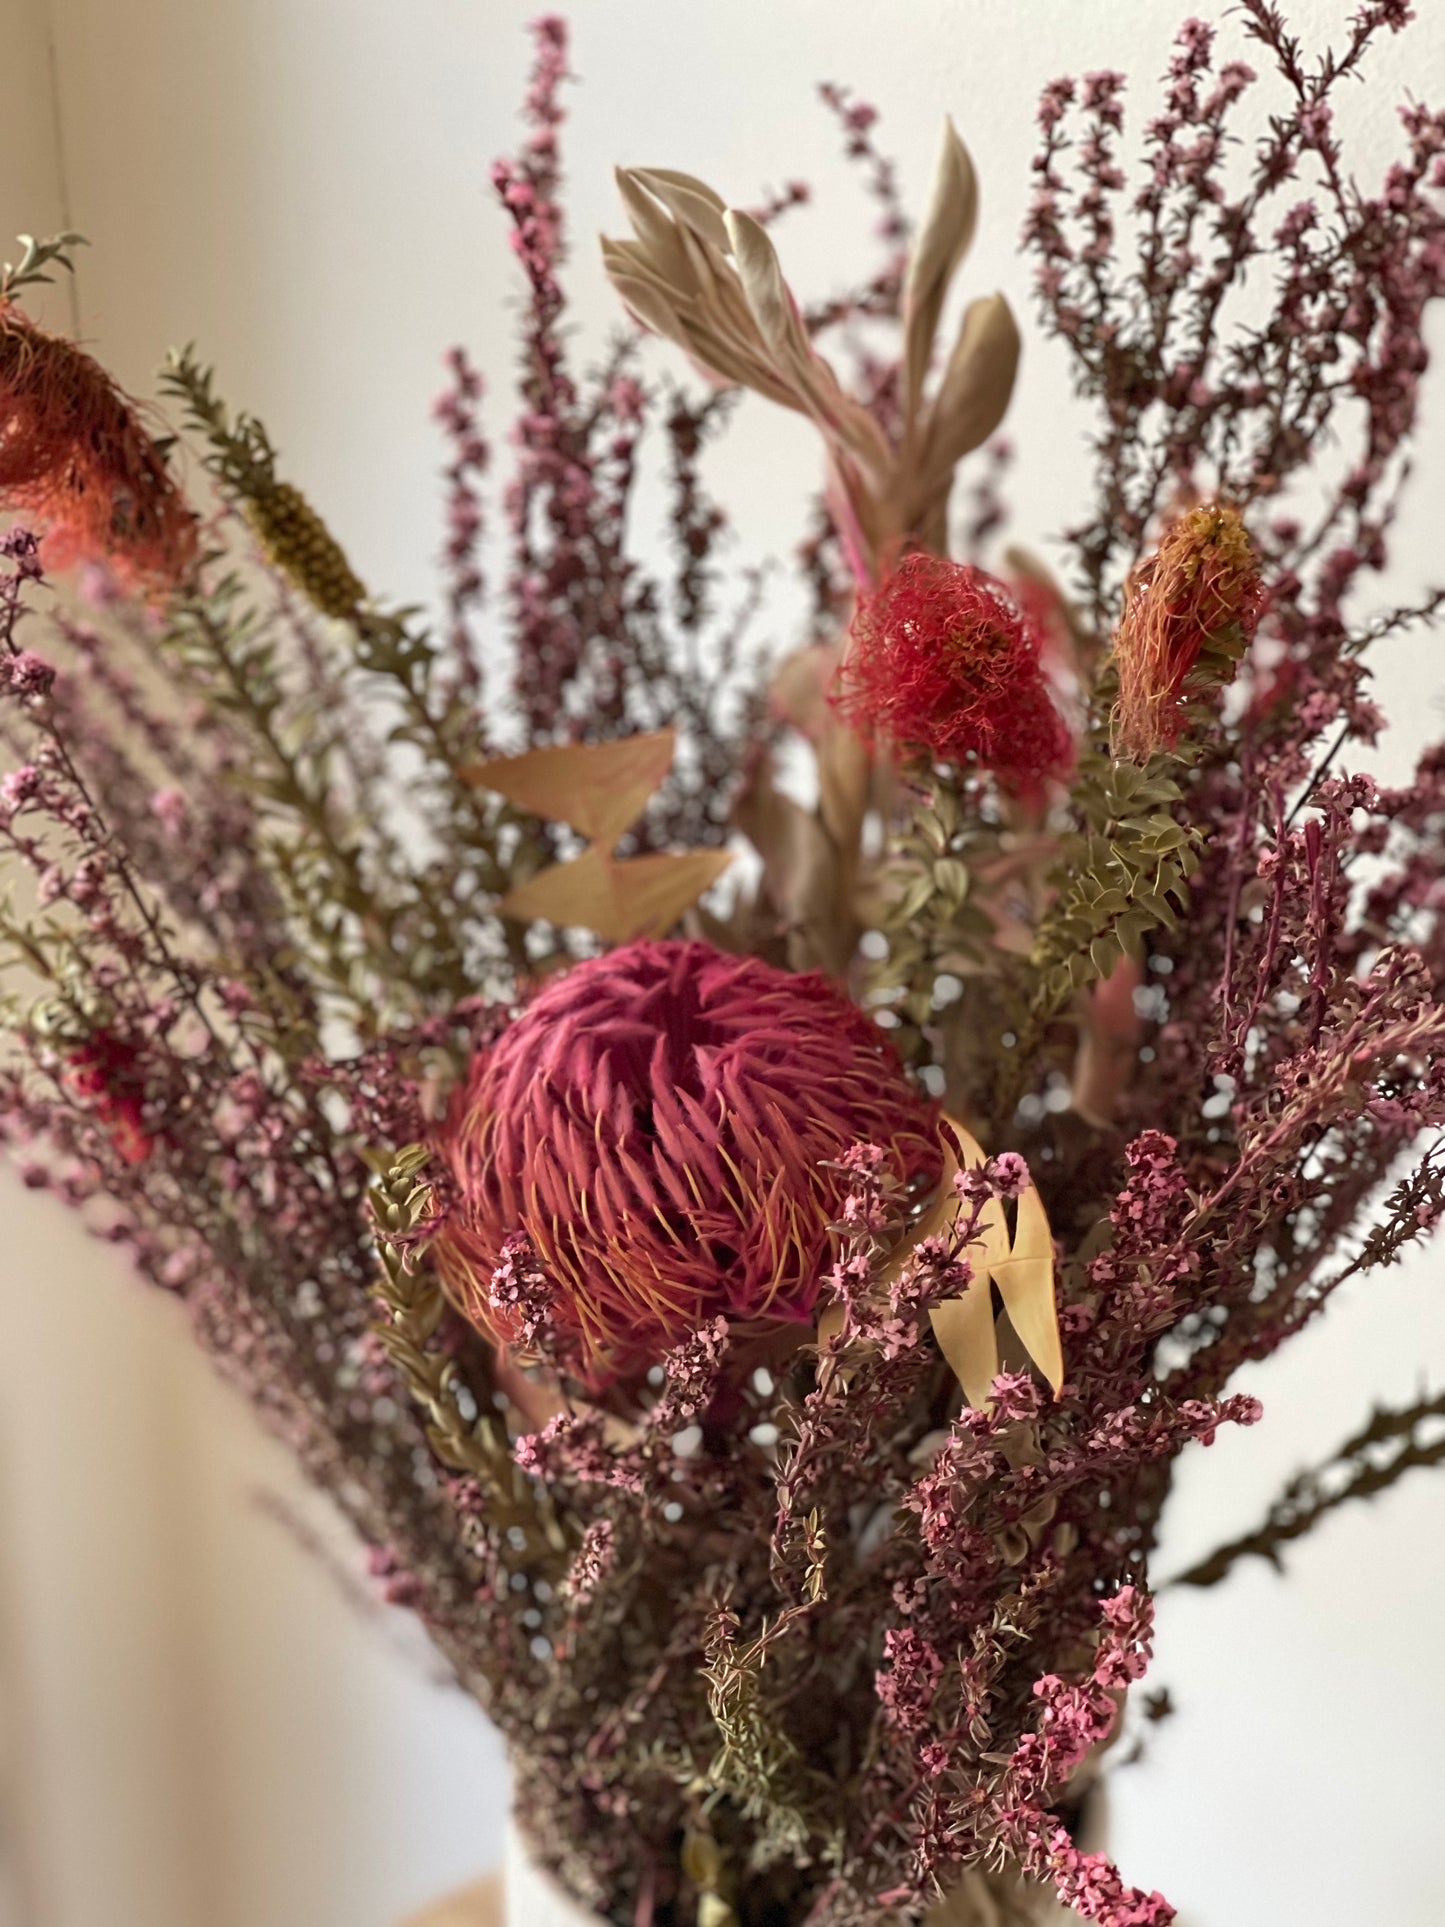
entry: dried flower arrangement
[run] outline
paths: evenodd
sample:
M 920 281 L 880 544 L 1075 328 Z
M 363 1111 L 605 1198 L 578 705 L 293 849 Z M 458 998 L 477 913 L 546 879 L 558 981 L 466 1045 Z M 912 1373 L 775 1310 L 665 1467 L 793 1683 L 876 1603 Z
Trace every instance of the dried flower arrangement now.
M 253 418 L 232 414 L 189 352 L 165 376 L 216 492 L 193 510 L 152 427 L 88 355 L 29 320 L 19 300 L 76 242 L 31 243 L 0 286 L 0 501 L 19 518 L 0 544 L 1 840 L 30 897 L 0 918 L 10 966 L 2 1128 L 26 1183 L 53 1191 L 189 1308 L 199 1338 L 355 1523 L 386 1598 L 411 1608 L 510 1742 L 534 1851 L 574 1894 L 616 1923 L 1029 1922 L 1056 1902 L 1109 1927 L 1174 1917 L 1079 1842 L 1081 1805 L 1150 1647 L 1149 1559 L 1179 1450 L 1260 1413 L 1229 1381 L 1301 1329 L 1343 1284 L 1429 1234 L 1445 1199 L 1445 746 L 1394 792 L 1345 766 L 1378 731 L 1367 651 L 1442 605 L 1370 608 L 1415 424 L 1425 305 L 1445 289 L 1445 115 L 1406 108 L 1402 157 L 1370 194 L 1347 173 L 1330 102 L 1406 6 L 1367 0 L 1342 52 L 1309 58 L 1265 0 L 1238 9 L 1278 95 L 1251 132 L 1256 73 L 1186 22 L 1131 186 L 1119 74 L 1046 89 L 1029 232 L 1043 317 L 1097 411 L 1096 496 L 1069 537 L 1077 577 L 1063 588 L 1022 554 L 1004 579 L 950 556 L 949 495 L 963 457 L 980 473 L 964 550 L 998 524 L 997 467 L 981 454 L 1007 408 L 1020 337 L 1002 297 L 975 299 L 945 354 L 935 338 L 975 221 L 973 164 L 952 129 L 916 236 L 863 104 L 824 90 L 882 207 L 883 267 L 845 298 L 809 309 L 787 287 L 769 229 L 804 189 L 743 214 L 691 177 L 659 168 L 619 176 L 633 238 L 604 244 L 609 273 L 635 321 L 683 346 L 710 386 L 702 399 L 644 370 L 638 330 L 579 376 L 564 331 L 559 140 L 566 29 L 540 20 L 523 153 L 493 171 L 526 286 L 515 470 L 504 491 L 511 691 L 475 645 L 488 448 L 477 376 L 459 352 L 438 414 L 451 446 L 445 625 L 373 599 Z M 700 455 L 742 385 L 814 421 L 827 478 L 801 568 L 814 596 L 806 646 L 765 670 L 746 645 L 757 581 L 726 597 Z M 1205 1586 L 1444 1450 L 1432 1396 L 1373 1424 L 1187 1579 Z M 676 569 L 662 581 L 629 551 L 626 513 L 650 429 L 670 474 Z M 812 747 L 815 805 L 779 787 L 775 756 L 786 733 Z M 1241 282 L 1271 254 L 1267 312 L 1239 315 Z M 90 608 L 50 598 L 47 577 L 79 562 Z M 821 352 L 830 337 L 856 350 L 848 383 Z

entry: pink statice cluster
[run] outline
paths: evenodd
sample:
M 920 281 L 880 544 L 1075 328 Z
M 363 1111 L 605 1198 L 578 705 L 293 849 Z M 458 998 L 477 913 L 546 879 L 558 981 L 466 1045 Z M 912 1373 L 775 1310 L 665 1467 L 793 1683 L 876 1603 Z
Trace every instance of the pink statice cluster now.
M 653 246 L 625 253 L 638 306 L 707 348 L 705 395 L 625 320 L 589 365 L 569 314 L 562 154 L 568 30 L 539 20 L 521 151 L 492 174 L 521 273 L 519 412 L 504 435 L 465 353 L 448 359 L 441 621 L 371 597 L 249 418 L 192 362 L 172 374 L 221 497 L 206 553 L 143 418 L 89 361 L 42 339 L 5 292 L 2 367 L 23 444 L 9 507 L 47 512 L 0 539 L 0 855 L 26 883 L 0 910 L 10 977 L 0 1131 L 25 1184 L 52 1193 L 186 1308 L 200 1339 L 356 1527 L 378 1595 L 418 1615 L 449 1669 L 506 1734 L 532 1850 L 575 1896 L 617 1927 L 861 1927 L 931 1918 L 1022 1927 L 1062 1902 L 1100 1927 L 1163 1927 L 1174 1915 L 1089 1843 L 1089 1810 L 1151 1650 L 1150 1563 L 1179 1455 L 1263 1414 L 1234 1378 L 1322 1315 L 1336 1291 L 1431 1235 L 1445 1211 L 1445 745 L 1392 788 L 1354 766 L 1381 729 L 1368 655 L 1441 609 L 1441 590 L 1392 606 L 1379 588 L 1419 404 L 1428 304 L 1445 290 L 1445 118 L 1411 103 L 1384 182 L 1360 183 L 1334 105 L 1408 8 L 1362 5 L 1339 52 L 1307 52 L 1266 0 L 1243 0 L 1233 49 L 1190 20 L 1134 149 L 1120 73 L 1047 86 L 1027 233 L 1043 315 L 1097 416 L 1093 492 L 1069 534 L 1070 578 L 985 553 L 1005 518 L 1003 450 L 945 459 L 1007 403 L 1018 336 L 1000 296 L 985 299 L 936 383 L 927 344 L 973 224 L 973 160 L 950 133 L 931 210 L 911 223 L 868 102 L 824 89 L 871 200 L 881 256 L 841 293 L 769 302 L 802 183 L 728 203 L 676 169 L 631 186 Z M 704 485 L 705 452 L 733 414 L 729 367 L 767 398 L 826 415 L 830 462 L 880 514 L 866 557 L 835 485 L 804 510 L 802 647 L 766 669 L 745 640 L 767 578 L 725 565 L 726 512 Z M 1414 1468 L 1444 1462 L 1442 1393 L 1376 1415 L 1181 1583 L 1210 1586 Z M 98 409 L 131 491 L 105 516 L 55 400 L 62 374 Z M 687 906 L 652 885 L 726 842 L 754 859 Z M 634 552 L 628 518 L 649 473 L 669 501 L 670 567 Z M 635 737 L 676 757 L 652 795 L 617 784 Z M 90 531 L 80 599 L 54 596 L 49 559 L 63 545 Z M 772 779 L 786 733 L 817 773 L 815 802 Z M 567 925 L 517 909 L 560 873 Z M 484 661 L 476 639 L 489 602 L 505 616 L 507 649 Z M 490 529 L 506 546 L 491 594 L 479 558 Z

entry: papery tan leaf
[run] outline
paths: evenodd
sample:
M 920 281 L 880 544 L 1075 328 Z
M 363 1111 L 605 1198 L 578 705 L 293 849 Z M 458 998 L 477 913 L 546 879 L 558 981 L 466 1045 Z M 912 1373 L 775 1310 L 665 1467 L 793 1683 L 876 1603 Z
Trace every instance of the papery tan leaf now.
M 1022 340 L 1007 300 L 1000 292 L 970 302 L 935 396 L 925 412 L 926 423 L 920 467 L 921 489 L 926 492 L 946 483 L 960 458 L 986 441 L 1003 419 L 1011 396 Z
M 631 859 L 610 859 L 595 846 L 575 860 L 550 866 L 508 894 L 498 907 L 503 915 L 523 921 L 543 919 L 563 926 L 587 928 L 611 942 L 620 943 L 642 935 L 658 936 L 669 930 L 721 875 L 732 859 L 728 851 L 708 850 L 653 854 Z
M 465 782 L 498 792 L 519 807 L 548 820 L 564 822 L 609 851 L 639 816 L 671 767 L 675 752 L 675 730 L 668 728 L 600 744 L 567 744 L 532 750 L 516 756 L 494 758 L 458 771 Z
M 905 342 L 904 359 L 906 420 L 912 420 L 921 396 L 940 315 L 951 279 L 970 245 L 976 225 L 978 201 L 977 182 L 972 162 L 950 119 L 945 118 L 930 203 L 909 260 L 903 302 Z
M 953 1148 L 946 1147 L 944 1175 L 939 1192 L 947 1191 L 945 1224 L 951 1227 L 959 1206 L 953 1193 L 952 1180 L 960 1169 L 984 1164 L 988 1157 L 975 1137 L 952 1115 L 945 1113 L 943 1121 L 947 1135 L 953 1139 Z M 974 1272 L 1010 1255 L 1010 1240 L 1001 1200 L 992 1197 L 984 1205 L 978 1218 L 978 1235 L 968 1248 L 969 1260 Z
M 699 179 L 677 170 L 650 167 L 631 170 L 632 175 L 680 221 L 684 223 L 701 239 L 721 252 L 728 251 L 728 238 L 724 222 L 725 204 L 721 196 Z
M 815 1334 L 815 1345 L 822 1350 L 843 1328 L 845 1314 L 842 1304 L 835 1300 L 826 1306 L 819 1317 Z
M 671 929 L 688 909 L 704 895 L 729 867 L 733 859 L 729 850 L 697 849 L 671 853 L 656 853 L 609 863 L 620 922 L 628 926 L 626 935 L 660 935 Z
M 787 287 L 776 250 L 764 227 L 750 215 L 737 210 L 728 210 L 724 218 L 729 249 L 736 263 L 745 298 L 765 344 L 781 365 L 794 354 L 811 355 L 812 350 Z
M 644 176 L 637 171 L 618 167 L 613 173 L 628 216 L 650 267 L 674 287 L 686 288 L 692 279 L 688 257 L 674 222 L 647 189 Z
M 545 920 L 563 926 L 590 929 L 615 941 L 610 931 L 617 914 L 608 859 L 595 847 L 590 847 L 577 859 L 549 866 L 507 894 L 498 905 L 501 914 L 519 921 Z
M 981 1410 L 987 1403 L 990 1389 L 999 1371 L 998 1348 L 987 1269 L 978 1269 L 966 1292 L 960 1297 L 943 1302 L 930 1310 L 930 1321 L 939 1346 L 971 1405 Z
M 1047 1216 L 1037 1189 L 1031 1186 L 1019 1196 L 1012 1247 L 1008 1257 L 992 1259 L 990 1270 L 1018 1338 L 1057 1396 L 1064 1381 L 1064 1369 L 1055 1295 L 1053 1243 Z
M 1075 673 L 1083 674 L 1083 665 L 1099 654 L 1100 644 L 1087 628 L 1073 602 L 1065 595 L 1048 565 L 1030 550 L 1018 545 L 1009 545 L 1004 552 L 1004 563 L 1010 573 L 1035 583 L 1048 594 L 1056 609 L 1073 652 L 1068 665 Z
M 1036 1187 L 1030 1185 L 1018 1199 L 1015 1230 L 1011 1240 L 1001 1202 L 994 1198 L 985 1205 L 978 1224 L 981 1235 L 965 1251 L 973 1274 L 968 1291 L 959 1299 L 946 1301 L 931 1313 L 939 1342 L 972 1404 L 981 1405 L 999 1365 L 991 1312 L 987 1342 L 980 1335 L 982 1320 L 977 1293 L 989 1304 L 988 1284 L 996 1283 L 1018 1338 L 1057 1396 L 1063 1382 L 1063 1360 L 1056 1305 L 1052 1240 L 1046 1212 Z M 958 1206 L 951 1181 L 959 1168 L 984 1163 L 987 1157 L 975 1138 L 955 1119 L 947 1115 L 943 1122 L 957 1149 L 947 1147 L 937 1199 L 927 1222 L 935 1235 L 953 1222 Z M 991 1358 L 994 1366 L 980 1399 L 973 1391 Z M 920 1224 L 909 1246 L 928 1233 Z M 967 1365 L 968 1378 L 954 1356 Z M 941 1332 L 938 1314 L 945 1314 Z
M 763 858 L 763 892 L 788 932 L 790 962 L 797 968 L 821 967 L 836 975 L 846 968 L 853 946 L 838 851 L 817 816 L 774 786 L 770 765 L 761 764 L 734 805 L 733 820 Z
M 694 178 L 666 169 L 622 169 L 617 172 L 618 185 L 637 237 L 634 241 L 601 240 L 604 269 L 636 319 L 684 348 L 704 375 L 714 381 L 748 386 L 781 405 L 800 410 L 803 402 L 761 338 L 730 256 L 731 243 L 723 223 L 721 198 Z
M 650 282 L 608 268 L 608 277 L 627 310 L 639 325 L 691 352 L 690 336 L 676 309 Z M 708 366 L 704 373 L 714 381 L 721 379 L 718 371 Z
M 815 642 L 792 651 L 777 663 L 768 684 L 768 698 L 771 709 L 783 721 L 814 742 L 833 715 L 828 702 L 828 693 L 837 670 L 840 652 L 836 644 Z
M 1001 1200 L 989 1199 L 980 1214 L 975 1237 L 965 1249 L 972 1276 L 965 1292 L 930 1309 L 930 1320 L 937 1342 L 971 1405 L 983 1410 L 1000 1367 L 999 1339 L 992 1307 L 991 1284 L 997 1284 L 1016 1337 L 1057 1394 L 1064 1376 L 1053 1288 L 1053 1253 L 1047 1217 L 1036 1189 L 1031 1186 L 1019 1197 L 1016 1230 L 1011 1240 Z M 944 1115 L 943 1164 L 935 1199 L 881 1269 L 880 1284 L 891 1283 L 925 1238 L 948 1235 L 961 1207 L 952 1182 L 960 1169 L 987 1161 L 978 1141 L 953 1117 Z M 826 1311 L 819 1323 L 819 1343 L 837 1324 Z
M 890 458 L 887 442 L 870 411 L 844 393 L 831 366 L 813 347 L 784 278 L 772 240 L 758 220 L 738 210 L 729 210 L 724 218 L 743 293 L 770 356 L 795 393 L 802 408 L 880 474 L 887 468 Z
M 867 804 L 872 763 L 869 751 L 857 733 L 835 716 L 826 720 L 816 746 L 819 788 L 819 814 L 839 850 L 856 860 Z

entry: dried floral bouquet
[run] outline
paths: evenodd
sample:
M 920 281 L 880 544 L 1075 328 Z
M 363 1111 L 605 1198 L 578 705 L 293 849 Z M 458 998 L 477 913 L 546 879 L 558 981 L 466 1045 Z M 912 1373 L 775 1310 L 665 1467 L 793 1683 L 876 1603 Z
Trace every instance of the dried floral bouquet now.
M 883 263 L 853 292 L 809 308 L 788 290 L 771 233 L 803 188 L 741 213 L 684 173 L 636 169 L 618 176 L 632 235 L 604 247 L 630 326 L 592 374 L 574 373 L 563 320 L 559 138 L 566 30 L 540 20 L 523 152 L 493 171 L 526 288 L 514 470 L 503 492 L 510 682 L 478 662 L 486 443 L 478 378 L 458 353 L 439 415 L 450 442 L 447 617 L 438 629 L 371 596 L 250 415 L 231 413 L 192 354 L 173 357 L 164 381 L 215 484 L 202 515 L 182 498 L 171 448 L 85 352 L 31 320 L 22 300 L 76 242 L 30 243 L 0 290 L 0 496 L 15 520 L 3 542 L 0 837 L 25 885 L 2 918 L 12 977 L 3 1130 L 26 1183 L 53 1191 L 188 1307 L 198 1336 L 355 1523 L 387 1599 L 409 1606 L 510 1742 L 532 1851 L 576 1897 L 615 1923 L 1029 1922 L 1058 1904 L 1113 1927 L 1173 1918 L 1081 1842 L 1080 1810 L 1150 1644 L 1149 1557 L 1179 1450 L 1260 1413 L 1229 1381 L 1301 1329 L 1342 1285 L 1428 1234 L 1445 1198 L 1445 745 L 1394 792 L 1349 769 L 1350 746 L 1375 739 L 1368 651 L 1439 608 L 1372 603 L 1416 417 L 1424 308 L 1445 287 L 1445 116 L 1408 106 L 1399 158 L 1377 189 L 1350 174 L 1331 104 L 1405 6 L 1369 0 L 1339 53 L 1308 54 L 1265 0 L 1243 0 L 1240 33 L 1267 80 L 1187 22 L 1131 172 L 1117 73 L 1047 88 L 1028 233 L 1043 318 L 1096 411 L 1095 480 L 1061 585 L 1021 551 L 987 573 L 1019 334 L 1001 296 L 975 298 L 951 341 L 935 341 L 976 212 L 972 162 L 950 128 L 926 218 L 913 233 L 862 102 L 823 90 L 882 210 Z M 800 563 L 815 611 L 803 648 L 764 668 L 748 638 L 762 580 L 725 577 L 701 459 L 741 387 L 808 416 L 823 437 L 826 482 Z M 1185 1575 L 1202 1586 L 1441 1451 L 1442 1396 L 1390 1413 L 1286 1493 L 1260 1529 Z M 629 549 L 626 517 L 648 433 L 670 484 L 676 566 L 660 576 Z M 644 329 L 681 344 L 708 386 L 699 394 L 644 357 Z M 807 749 L 817 781 L 807 806 L 776 775 Z M 950 523 L 956 465 L 973 454 L 974 493 Z M 54 597 L 48 578 L 75 564 L 85 599 Z

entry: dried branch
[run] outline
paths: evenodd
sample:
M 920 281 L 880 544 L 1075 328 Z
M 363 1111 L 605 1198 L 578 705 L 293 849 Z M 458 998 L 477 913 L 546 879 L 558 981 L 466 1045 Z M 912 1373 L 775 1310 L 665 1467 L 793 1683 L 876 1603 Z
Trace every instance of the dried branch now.
M 1282 1548 L 1313 1530 L 1326 1516 L 1350 1501 L 1372 1498 L 1390 1487 L 1412 1469 L 1445 1464 L 1445 1428 L 1436 1436 L 1428 1436 L 1434 1422 L 1445 1421 L 1445 1391 L 1400 1410 L 1377 1409 L 1367 1425 L 1318 1466 L 1294 1476 L 1271 1506 L 1261 1526 L 1226 1544 L 1167 1583 L 1176 1586 L 1211 1587 L 1224 1579 L 1240 1559 L 1251 1556 L 1263 1557 L 1277 1571 L 1283 1571 Z

